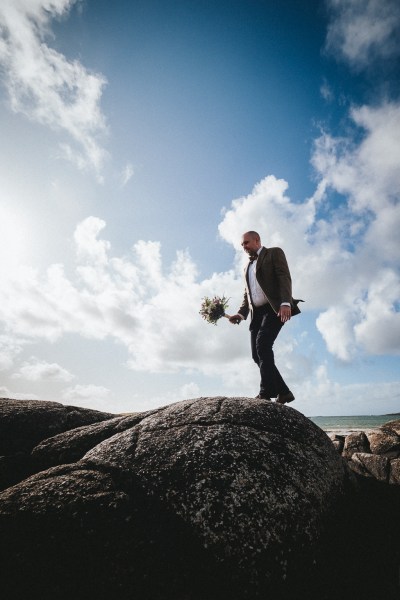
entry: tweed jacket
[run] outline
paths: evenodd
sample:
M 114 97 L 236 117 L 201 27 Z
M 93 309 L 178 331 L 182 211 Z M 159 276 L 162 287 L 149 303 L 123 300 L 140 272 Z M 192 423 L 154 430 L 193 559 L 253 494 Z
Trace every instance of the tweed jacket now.
M 298 314 L 300 310 L 297 305 L 300 300 L 294 300 L 292 296 L 292 285 L 290 272 L 285 255 L 282 249 L 278 247 L 268 248 L 262 247 L 257 259 L 256 272 L 256 278 L 259 284 L 275 313 L 278 313 L 281 303 L 286 302 L 291 304 L 292 310 L 292 316 Z M 252 315 L 253 310 L 247 274 L 249 266 L 248 264 L 245 269 L 245 291 L 243 301 L 238 312 L 245 320 L 249 313 Z

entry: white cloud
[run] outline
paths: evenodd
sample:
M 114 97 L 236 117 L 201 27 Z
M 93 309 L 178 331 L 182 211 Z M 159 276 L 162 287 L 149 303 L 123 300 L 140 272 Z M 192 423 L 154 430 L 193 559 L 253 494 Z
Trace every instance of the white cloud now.
M 389 269 L 384 269 L 372 281 L 369 289 L 368 296 L 361 304 L 364 316 L 363 320 L 355 326 L 355 336 L 357 341 L 371 353 L 383 354 L 388 353 L 399 353 L 400 327 L 400 312 L 394 309 L 400 297 L 400 278 L 395 272 Z
M 183 399 L 195 398 L 199 396 L 200 390 L 199 385 L 193 382 L 190 382 L 190 383 L 183 385 L 180 391 L 180 393 Z
M 5 386 L 0 386 L 0 398 L 7 398 L 21 400 L 35 400 L 39 399 L 35 394 L 31 394 L 16 392 L 11 390 Z
M 121 187 L 125 187 L 126 183 L 127 184 L 134 174 L 134 170 L 132 164 L 128 163 L 127 164 L 121 174 Z
M 5 371 L 9 370 L 13 367 L 15 358 L 22 350 L 23 342 L 21 344 L 19 341 L 8 335 L 0 335 L 0 371 Z
M 399 381 L 387 382 L 372 385 L 368 382 L 341 384 L 332 380 L 326 364 L 319 364 L 311 375 L 296 387 L 296 395 L 297 401 L 295 408 L 308 415 L 316 416 L 323 415 L 353 415 L 386 414 L 398 411 L 400 397 L 399 386 Z
M 317 323 L 330 351 L 340 358 L 345 359 L 351 358 L 360 346 L 371 354 L 391 354 L 400 352 L 399 341 L 400 315 L 396 307 L 399 299 L 400 279 L 398 253 L 398 234 L 400 223 L 400 104 L 387 103 L 375 108 L 365 106 L 351 110 L 351 117 L 363 134 L 360 143 L 355 144 L 351 138 L 337 139 L 325 134 L 316 142 L 312 163 L 321 178 L 326 190 L 338 192 L 349 200 L 340 214 L 342 233 L 347 235 L 347 242 L 355 247 L 348 260 L 350 279 L 345 276 L 346 268 L 335 279 L 335 284 L 345 291 L 341 299 L 336 299 L 318 319 Z
M 377 214 L 383 209 L 394 205 L 398 197 L 400 185 L 399 159 L 400 119 L 400 104 L 392 102 L 375 107 L 364 106 L 353 108 L 350 114 L 352 121 L 363 136 L 359 144 L 355 144 L 353 137 L 341 138 L 334 138 L 327 133 L 316 140 L 312 162 L 317 172 L 323 176 L 325 183 L 350 199 L 352 211 L 359 213 L 371 211 Z
M 88 263 L 99 266 L 104 265 L 108 262 L 107 254 L 110 248 L 110 244 L 108 241 L 98 240 L 98 236 L 107 224 L 103 220 L 93 217 L 89 217 L 77 225 L 74 235 L 76 246 L 78 260 L 80 260 L 84 263 Z
M 62 394 L 62 400 L 68 403 L 72 403 L 77 405 L 88 406 L 92 407 L 94 404 L 98 407 L 104 405 L 105 407 L 111 396 L 110 390 L 104 387 L 91 384 L 87 385 L 78 385 L 66 389 Z
M 23 114 L 32 120 L 67 135 L 72 142 L 61 142 L 60 147 L 62 154 L 81 168 L 92 167 L 99 175 L 107 155 L 99 140 L 106 131 L 105 120 L 100 108 L 102 90 L 106 82 L 102 75 L 89 72 L 78 60 L 70 60 L 47 45 L 45 40 L 51 37 L 50 24 L 52 19 L 66 16 L 76 0 L 3 0 L 0 4 L 0 62 L 10 100 L 12 111 Z
M 54 341 L 69 333 L 100 340 L 108 337 L 125 345 L 129 353 L 128 364 L 132 369 L 146 371 L 175 371 L 182 368 L 216 372 L 219 364 L 242 353 L 240 342 L 226 320 L 216 328 L 206 324 L 198 313 L 202 297 L 220 292 L 235 298 L 235 304 L 239 302 L 242 290 L 242 281 L 231 272 L 216 274 L 208 280 L 197 282 L 196 266 L 187 252 L 178 251 L 176 259 L 166 272 L 163 268 L 159 243 L 139 241 L 135 244 L 129 257 L 112 257 L 110 242 L 98 238 L 106 223 L 91 216 L 77 226 L 74 237 L 77 250 L 77 265 L 75 273 L 68 277 L 62 264 L 53 264 L 43 273 L 28 267 L 21 267 L 6 279 L 0 290 L 0 317 L 14 335 L 24 335 L 25 339 Z
M 328 28 L 326 44 L 328 50 L 344 59 L 352 66 L 358 68 L 364 68 L 370 65 L 371 61 L 399 54 L 400 48 L 400 5 L 398 0 L 327 0 L 327 5 L 331 15 L 331 22 Z
M 351 359 L 355 351 L 355 343 L 354 328 L 357 321 L 357 314 L 355 310 L 351 310 L 351 306 L 345 305 L 340 305 L 331 307 L 318 316 L 316 323 L 317 327 L 325 341 L 329 352 L 336 356 L 342 360 L 346 361 Z
M 2 189 L 2 195 L 0 207 L 0 268 L 2 272 L 8 271 L 11 272 L 25 259 L 27 243 L 26 243 L 29 236 L 29 224 L 26 215 L 19 209 L 8 195 L 6 191 Z
M 65 369 L 56 363 L 49 363 L 41 361 L 34 357 L 28 362 L 24 362 L 17 372 L 13 374 L 13 378 L 19 378 L 34 382 L 46 380 L 47 381 L 60 381 L 67 382 L 72 380 L 75 377 Z

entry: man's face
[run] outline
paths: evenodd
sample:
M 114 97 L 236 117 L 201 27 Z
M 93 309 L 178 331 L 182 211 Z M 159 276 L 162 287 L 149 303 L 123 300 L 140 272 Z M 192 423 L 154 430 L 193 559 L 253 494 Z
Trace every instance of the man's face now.
M 243 234 L 241 244 L 245 252 L 249 254 L 255 254 L 261 246 L 261 244 L 260 239 L 248 234 Z

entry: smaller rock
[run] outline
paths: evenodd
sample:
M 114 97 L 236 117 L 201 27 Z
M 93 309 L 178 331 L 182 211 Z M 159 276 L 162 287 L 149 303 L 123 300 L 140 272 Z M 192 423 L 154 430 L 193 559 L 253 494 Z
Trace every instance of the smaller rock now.
M 339 454 L 341 454 L 343 450 L 345 441 L 345 437 L 346 436 L 333 433 L 330 433 L 328 437 L 330 438 L 332 442 Z
M 390 463 L 390 469 L 389 484 L 400 485 L 400 458 L 396 458 L 398 459 L 391 460 Z
M 370 447 L 368 439 L 365 433 L 362 431 L 360 432 L 354 432 L 347 435 L 345 440 L 342 454 L 345 459 L 351 459 L 354 453 L 370 453 Z
M 386 429 L 390 429 L 399 435 L 400 435 L 400 419 L 396 420 L 390 421 L 384 424 L 384 428 Z
M 383 455 L 389 458 L 398 458 L 400 455 L 400 436 L 395 431 L 384 426 L 377 430 L 370 432 L 367 436 L 369 441 L 371 452 L 375 454 Z
M 349 467 L 356 473 L 365 477 L 373 478 L 379 481 L 387 483 L 388 482 L 390 467 L 390 462 L 388 458 L 383 456 L 367 453 L 357 452 L 352 455 L 351 459 L 348 463 Z

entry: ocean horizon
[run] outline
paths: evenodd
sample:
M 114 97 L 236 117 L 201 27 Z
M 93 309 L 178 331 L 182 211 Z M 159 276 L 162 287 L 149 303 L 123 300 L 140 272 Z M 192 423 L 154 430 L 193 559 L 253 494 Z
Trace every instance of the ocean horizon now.
M 374 429 L 379 427 L 390 421 L 400 419 L 400 412 L 386 415 L 358 415 L 336 416 L 315 416 L 308 418 L 325 431 L 339 433 L 349 433 L 353 431 L 368 430 Z

